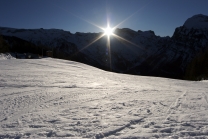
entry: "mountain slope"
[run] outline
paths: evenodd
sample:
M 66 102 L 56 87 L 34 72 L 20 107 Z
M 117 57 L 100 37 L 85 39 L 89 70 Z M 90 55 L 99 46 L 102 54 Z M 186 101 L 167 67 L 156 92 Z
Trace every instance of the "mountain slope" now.
M 102 138 L 106 137 L 123 139 L 128 138 L 205 138 L 208 134 L 208 115 L 208 102 L 207 98 L 208 94 L 207 82 L 195 82 L 152 77 L 135 76 L 119 74 L 108 72 L 83 64 L 75 62 L 48 58 L 43 59 L 22 59 L 0 60 L 0 127 L 0 138 L 38 138 L 51 137 L 58 138 L 63 137 L 86 138 Z
M 44 45 L 51 49 L 55 49 L 65 53 L 65 57 L 76 60 L 78 56 L 79 61 L 103 69 L 117 72 L 141 75 L 155 76 L 168 77 L 182 79 L 184 75 L 188 64 L 198 53 L 208 48 L 208 27 L 207 16 L 199 14 L 192 17 L 186 20 L 183 26 L 176 28 L 176 29 L 172 37 L 160 37 L 155 35 L 153 31 L 137 31 L 137 32 L 127 28 L 117 29 L 115 31 L 116 36 L 111 36 L 110 41 L 110 48 L 109 46 L 107 36 L 100 37 L 103 33 L 79 33 L 71 34 L 70 32 L 56 29 L 24 29 L 0 28 L 0 33 L 9 36 L 15 36 L 33 43 L 37 45 Z

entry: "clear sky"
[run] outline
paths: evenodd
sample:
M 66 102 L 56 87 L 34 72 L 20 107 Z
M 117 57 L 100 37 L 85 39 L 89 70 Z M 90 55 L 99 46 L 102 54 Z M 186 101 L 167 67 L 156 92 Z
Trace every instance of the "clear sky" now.
M 201 14 L 208 15 L 208 0 L 0 0 L 0 26 L 5 27 L 33 29 L 40 28 L 48 29 L 53 28 L 61 29 L 69 31 L 72 33 L 79 32 L 101 32 L 102 30 L 93 25 L 88 22 L 104 27 L 108 26 L 106 25 L 109 20 L 111 28 L 125 20 L 125 21 L 117 27 L 119 28 L 129 28 L 135 30 L 135 31 L 140 30 L 144 31 L 149 30 L 153 30 L 156 35 L 163 36 L 172 36 L 173 33 L 176 27 L 182 26 L 185 20 L 196 14 Z

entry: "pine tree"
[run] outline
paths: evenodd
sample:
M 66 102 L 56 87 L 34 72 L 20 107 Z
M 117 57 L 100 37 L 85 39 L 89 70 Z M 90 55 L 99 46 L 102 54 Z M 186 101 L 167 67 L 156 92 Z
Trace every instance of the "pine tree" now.
M 190 63 L 187 67 L 184 79 L 191 80 L 197 80 L 208 79 L 208 50 L 205 51 L 196 56 Z
M 0 53 L 5 53 L 10 51 L 9 46 L 4 40 L 2 36 L 0 34 Z

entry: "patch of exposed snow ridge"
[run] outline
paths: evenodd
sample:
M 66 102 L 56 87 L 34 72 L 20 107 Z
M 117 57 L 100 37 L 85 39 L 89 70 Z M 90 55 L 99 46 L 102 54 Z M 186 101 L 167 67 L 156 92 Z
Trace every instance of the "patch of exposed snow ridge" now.
M 11 59 L 17 59 L 10 54 L 8 53 L 3 54 L 5 53 L 0 53 L 0 60 Z
M 208 29 L 208 16 L 200 14 L 196 15 L 191 17 L 192 18 L 187 19 L 183 26 L 185 26 L 187 28 L 192 29 L 190 28 L 201 29 Z
M 208 84 L 208 79 L 206 80 L 202 80 L 202 82 L 207 82 Z

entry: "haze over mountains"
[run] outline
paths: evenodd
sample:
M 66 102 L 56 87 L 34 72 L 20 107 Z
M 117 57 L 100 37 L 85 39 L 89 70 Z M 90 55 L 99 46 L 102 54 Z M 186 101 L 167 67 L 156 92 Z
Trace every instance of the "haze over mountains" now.
M 164 37 L 156 36 L 153 31 L 135 31 L 127 28 L 117 29 L 113 33 L 121 37 L 110 36 L 110 49 L 107 45 L 107 37 L 103 36 L 102 38 L 98 39 L 103 33 L 82 33 L 78 32 L 73 34 L 68 31 L 57 29 L 19 29 L 0 27 L 0 34 L 5 35 L 4 39 L 11 45 L 13 45 L 11 37 L 5 37 L 8 36 L 14 36 L 34 44 L 37 46 L 43 46 L 48 48 L 46 49 L 51 49 L 62 54 L 56 57 L 75 60 L 106 70 L 124 73 L 139 75 L 158 76 L 182 79 L 185 74 L 187 66 L 193 59 L 199 53 L 206 50 L 208 47 L 208 16 L 200 14 L 187 19 L 181 27 L 177 27 L 172 37 Z

